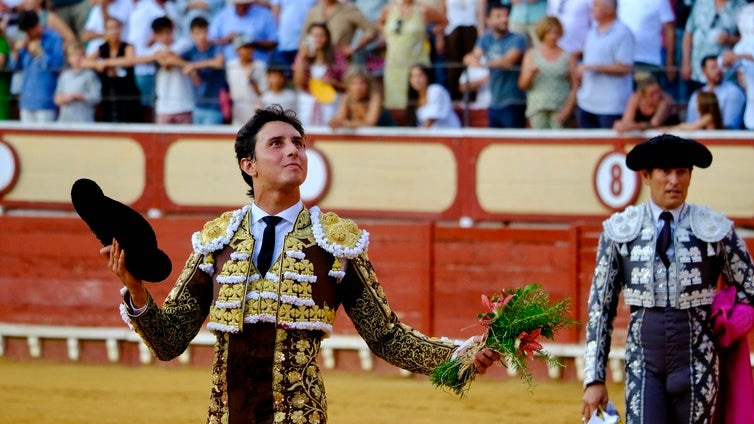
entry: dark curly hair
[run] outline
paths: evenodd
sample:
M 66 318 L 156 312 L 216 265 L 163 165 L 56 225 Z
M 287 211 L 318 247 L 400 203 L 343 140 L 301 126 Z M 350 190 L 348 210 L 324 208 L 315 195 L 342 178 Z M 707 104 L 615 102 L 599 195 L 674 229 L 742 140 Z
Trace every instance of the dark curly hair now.
M 286 110 L 281 106 L 276 103 L 265 108 L 257 109 L 253 116 L 249 120 L 237 133 L 235 143 L 235 147 L 236 156 L 240 169 L 240 163 L 242 159 L 255 159 L 256 136 L 263 126 L 268 123 L 278 121 L 290 124 L 295 129 L 300 133 L 301 137 L 305 138 L 305 132 L 301 123 L 293 110 Z M 250 187 L 247 193 L 250 197 L 254 197 L 254 191 L 252 178 L 241 169 L 242 178 Z

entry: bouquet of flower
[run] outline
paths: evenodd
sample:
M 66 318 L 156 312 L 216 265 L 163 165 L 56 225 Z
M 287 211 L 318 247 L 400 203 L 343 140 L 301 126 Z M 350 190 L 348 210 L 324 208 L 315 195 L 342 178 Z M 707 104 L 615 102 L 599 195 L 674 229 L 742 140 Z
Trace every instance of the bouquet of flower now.
M 567 326 L 575 325 L 577 322 L 568 317 L 570 300 L 566 299 L 557 303 L 550 303 L 548 294 L 537 283 L 516 289 L 500 290 L 490 297 L 482 294 L 482 302 L 490 311 L 476 315 L 480 322 L 487 330 L 486 335 L 477 343 L 461 351 L 457 357 L 438 366 L 430 376 L 432 383 L 437 387 L 444 387 L 463 397 L 476 375 L 476 370 L 473 363 L 475 354 L 485 347 L 500 354 L 502 365 L 516 369 L 531 389 L 532 375 L 526 361 L 533 360 L 535 351 L 549 366 L 564 366 L 559 360 L 543 350 L 543 346 L 537 341 L 541 336 L 552 340 L 555 332 Z

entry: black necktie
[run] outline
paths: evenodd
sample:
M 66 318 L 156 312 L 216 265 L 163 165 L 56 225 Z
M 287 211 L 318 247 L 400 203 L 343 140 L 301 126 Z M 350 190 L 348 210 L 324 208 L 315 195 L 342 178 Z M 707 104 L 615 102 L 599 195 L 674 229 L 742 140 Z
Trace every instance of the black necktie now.
M 276 216 L 267 216 L 261 219 L 266 225 L 263 235 L 262 245 L 257 260 L 257 268 L 262 276 L 266 274 L 271 264 L 273 252 L 275 245 L 275 227 L 283 218 Z
M 669 212 L 665 211 L 660 214 L 660 219 L 664 221 L 663 226 L 658 237 L 657 242 L 657 251 L 662 261 L 667 268 L 670 263 L 669 259 L 666 252 L 670 245 L 671 241 L 671 223 L 673 220 L 673 215 Z

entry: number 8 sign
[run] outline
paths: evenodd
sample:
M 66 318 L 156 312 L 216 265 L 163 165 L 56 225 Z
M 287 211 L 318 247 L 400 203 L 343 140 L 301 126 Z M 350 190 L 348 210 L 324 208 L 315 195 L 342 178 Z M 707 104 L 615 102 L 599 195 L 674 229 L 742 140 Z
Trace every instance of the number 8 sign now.
M 628 168 L 625 164 L 625 153 L 621 151 L 612 151 L 602 156 L 597 163 L 594 174 L 593 183 L 596 195 L 600 202 L 607 207 L 615 211 L 622 210 L 634 203 L 639 194 L 640 188 L 640 178 L 638 174 Z

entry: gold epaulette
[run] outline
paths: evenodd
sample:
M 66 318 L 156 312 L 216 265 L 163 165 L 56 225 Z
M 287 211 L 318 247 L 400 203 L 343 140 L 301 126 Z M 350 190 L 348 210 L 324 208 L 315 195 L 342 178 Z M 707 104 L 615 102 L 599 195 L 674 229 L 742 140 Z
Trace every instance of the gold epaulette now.
M 351 259 L 356 257 L 366 251 L 369 243 L 369 232 L 359 229 L 357 225 L 353 220 L 342 218 L 333 212 L 322 213 L 317 206 L 311 209 L 311 218 L 314 235 L 318 245 L 332 254 L 337 258 L 342 258 Z
M 195 232 L 192 237 L 192 245 L 195 253 L 205 255 L 221 249 L 229 243 L 232 237 L 247 213 L 251 206 L 247 205 L 242 208 L 234 211 L 229 211 L 224 213 L 219 217 L 207 222 L 201 231 Z

